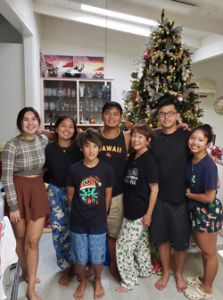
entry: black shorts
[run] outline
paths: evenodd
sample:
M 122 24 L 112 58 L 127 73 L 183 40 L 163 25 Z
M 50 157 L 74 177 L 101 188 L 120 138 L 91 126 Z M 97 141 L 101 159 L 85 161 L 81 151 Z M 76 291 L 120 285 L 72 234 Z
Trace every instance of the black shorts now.
M 189 237 L 191 229 L 190 226 L 190 220 L 189 216 L 188 203 L 184 202 L 176 205 L 166 201 L 160 200 L 162 199 L 157 199 L 157 200 L 152 217 L 152 221 L 150 227 L 150 239 L 152 243 L 157 244 L 162 244 L 170 241 L 175 251 L 182 251 L 188 248 L 189 244 Z

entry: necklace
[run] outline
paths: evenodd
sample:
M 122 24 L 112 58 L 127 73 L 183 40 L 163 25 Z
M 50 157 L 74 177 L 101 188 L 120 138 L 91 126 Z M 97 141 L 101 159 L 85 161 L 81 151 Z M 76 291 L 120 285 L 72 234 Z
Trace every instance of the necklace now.
M 62 149 L 63 153 L 66 153 L 68 147 L 63 147 L 58 144 L 61 149 Z

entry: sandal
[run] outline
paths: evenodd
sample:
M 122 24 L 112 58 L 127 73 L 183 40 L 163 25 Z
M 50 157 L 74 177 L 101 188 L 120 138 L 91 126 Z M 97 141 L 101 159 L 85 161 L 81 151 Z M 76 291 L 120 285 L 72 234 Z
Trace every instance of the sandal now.
M 186 282 L 187 284 L 193 287 L 201 287 L 203 284 L 200 280 L 199 278 L 202 276 L 199 275 L 195 277 L 187 277 Z
M 213 293 L 211 294 L 207 294 L 201 291 L 199 287 L 197 287 L 193 290 L 187 289 L 185 290 L 184 294 L 188 299 L 193 300 L 197 300 L 212 299 L 213 297 Z

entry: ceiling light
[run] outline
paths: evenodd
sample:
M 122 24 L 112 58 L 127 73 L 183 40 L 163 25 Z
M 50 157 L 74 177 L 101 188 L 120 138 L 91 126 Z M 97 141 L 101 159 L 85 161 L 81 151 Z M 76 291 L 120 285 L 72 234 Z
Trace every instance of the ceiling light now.
M 96 14 L 108 16 L 110 17 L 128 21 L 131 22 L 146 25 L 153 25 L 153 26 L 157 24 L 157 22 L 153 20 L 142 18 L 131 15 L 121 13 L 105 9 L 102 9 L 97 7 L 81 4 L 81 10 Z

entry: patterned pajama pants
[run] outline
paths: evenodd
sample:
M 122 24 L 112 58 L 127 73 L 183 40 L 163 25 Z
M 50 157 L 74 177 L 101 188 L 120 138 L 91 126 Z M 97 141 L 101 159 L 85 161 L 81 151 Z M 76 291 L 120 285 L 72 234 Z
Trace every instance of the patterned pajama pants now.
M 51 184 L 50 183 L 47 189 L 50 203 L 51 214 L 50 217 L 50 221 L 52 229 L 53 244 L 56 252 L 57 260 L 57 265 L 63 270 L 70 269 L 72 263 L 71 252 L 70 230 L 69 219 L 70 214 L 69 211 L 69 206 L 67 198 L 67 188 L 59 188 Z
M 129 289 L 133 289 L 138 287 L 138 277 L 144 277 L 148 276 L 152 274 L 150 250 L 149 243 L 148 228 L 143 228 L 143 225 L 140 225 L 142 218 L 133 221 L 128 219 L 124 218 L 119 234 L 116 244 L 116 252 L 117 264 L 118 268 L 121 278 L 121 285 Z

